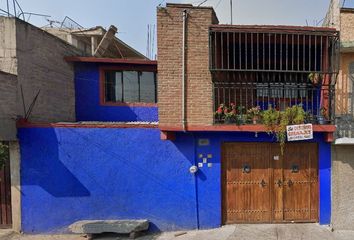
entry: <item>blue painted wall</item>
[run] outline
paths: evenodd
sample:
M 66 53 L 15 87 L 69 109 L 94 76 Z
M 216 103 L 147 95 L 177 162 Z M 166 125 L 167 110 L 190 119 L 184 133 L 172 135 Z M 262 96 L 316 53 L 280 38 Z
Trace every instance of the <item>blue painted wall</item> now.
M 210 161 L 214 165 L 210 168 L 204 167 L 199 169 L 197 176 L 198 208 L 199 213 L 198 220 L 200 228 L 211 228 L 221 226 L 221 195 L 221 147 L 223 142 L 275 142 L 275 136 L 264 133 L 257 133 L 259 134 L 245 132 L 241 133 L 223 132 L 213 132 L 209 133 L 205 133 L 199 133 L 195 134 L 196 148 L 196 162 L 201 161 L 198 157 L 199 153 L 205 156 L 210 153 L 214 156 Z M 319 164 L 319 182 L 320 195 L 319 220 L 320 224 L 329 224 L 331 217 L 331 149 L 330 144 L 323 141 L 324 137 L 322 133 L 314 133 L 314 139 L 308 142 L 318 142 Z M 198 139 L 209 139 L 211 145 L 207 146 L 201 146 L 197 145 Z
M 99 100 L 99 64 L 93 63 L 77 63 L 75 66 L 75 83 L 76 105 L 76 115 L 77 121 L 146 121 L 150 122 L 154 121 L 158 121 L 158 111 L 157 107 L 140 107 L 118 106 L 104 106 L 100 105 Z
M 21 182 L 22 204 L 22 230 L 26 233 L 57 232 L 65 232 L 68 225 L 80 219 L 132 219 L 147 218 L 153 223 L 152 230 L 162 230 L 193 229 L 197 227 L 195 192 L 195 180 L 188 170 L 194 160 L 194 140 L 188 135 L 178 135 L 176 142 L 160 141 L 160 131 L 156 129 L 89 129 L 67 128 L 24 128 L 19 130 L 19 134 L 21 150 Z
M 155 129 L 51 128 L 21 128 L 19 132 L 21 150 L 22 226 L 24 232 L 65 232 L 68 225 L 81 219 L 102 219 L 147 218 L 152 222 L 152 230 L 170 230 L 220 227 L 221 223 L 221 160 L 220 150 L 223 142 L 273 142 L 275 138 L 264 133 L 242 133 L 218 132 L 178 133 L 176 141 L 161 141 L 159 129 Z M 331 215 L 330 144 L 324 143 L 322 134 L 315 134 L 314 142 L 319 142 L 320 214 L 320 224 L 329 224 Z M 195 177 L 188 172 L 189 167 L 200 162 L 199 155 L 213 154 L 209 161 L 213 164 L 211 168 L 206 167 L 200 168 Z M 209 146 L 198 146 L 198 139 L 209 139 Z

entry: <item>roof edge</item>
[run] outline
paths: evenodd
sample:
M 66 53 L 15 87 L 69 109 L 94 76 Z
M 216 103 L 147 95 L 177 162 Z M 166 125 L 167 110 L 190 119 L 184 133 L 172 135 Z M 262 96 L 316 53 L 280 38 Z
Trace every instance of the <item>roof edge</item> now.
M 218 28 L 222 29 L 226 28 L 235 29 L 253 29 L 272 30 L 282 30 L 301 31 L 321 31 L 336 32 L 338 31 L 334 28 L 326 27 L 316 27 L 306 26 L 286 25 L 240 25 L 220 24 L 214 24 L 209 27 L 214 28 Z
M 149 65 L 157 65 L 157 61 L 156 60 L 152 60 L 134 59 L 128 59 L 110 58 L 106 58 L 88 57 L 68 56 L 63 58 L 65 59 L 64 60 L 68 62 L 82 62 L 101 63 L 115 63 L 130 64 Z

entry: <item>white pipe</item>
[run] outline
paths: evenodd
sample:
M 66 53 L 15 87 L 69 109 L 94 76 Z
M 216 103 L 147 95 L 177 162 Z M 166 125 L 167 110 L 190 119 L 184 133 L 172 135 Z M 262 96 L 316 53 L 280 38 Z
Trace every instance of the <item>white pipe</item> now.
M 187 15 L 187 10 L 183 10 L 183 24 L 182 43 L 182 125 L 183 131 L 186 131 L 186 122 L 185 105 L 186 100 L 185 97 L 185 57 L 186 39 L 186 21 L 188 16 Z

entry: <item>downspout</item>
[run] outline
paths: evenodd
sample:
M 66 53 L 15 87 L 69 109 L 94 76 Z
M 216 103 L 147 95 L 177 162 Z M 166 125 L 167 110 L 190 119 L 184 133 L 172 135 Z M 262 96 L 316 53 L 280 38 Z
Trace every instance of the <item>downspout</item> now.
M 183 24 L 182 43 L 182 127 L 183 131 L 186 131 L 186 120 L 185 107 L 186 103 L 185 92 L 185 73 L 186 75 L 185 67 L 186 41 L 186 23 L 188 15 L 187 14 L 187 9 L 183 10 Z

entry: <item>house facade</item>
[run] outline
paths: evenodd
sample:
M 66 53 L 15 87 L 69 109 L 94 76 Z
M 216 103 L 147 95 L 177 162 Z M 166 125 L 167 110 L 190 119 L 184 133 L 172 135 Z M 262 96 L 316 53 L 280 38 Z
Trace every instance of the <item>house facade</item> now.
M 287 26 L 255 26 L 219 25 L 213 9 L 206 7 L 195 8 L 190 5 L 167 4 L 167 8 L 158 9 L 159 127 L 167 138 L 177 132 L 193 132 L 197 138 L 196 162 L 200 167 L 196 175 L 197 179 L 203 178 L 198 189 L 215 189 L 216 193 L 209 196 L 197 196 L 202 201 L 213 202 L 218 208 L 219 217 L 213 224 L 269 222 L 318 222 L 322 224 L 329 224 L 331 219 L 331 145 L 334 129 L 334 88 L 336 79 L 339 35 L 335 28 L 322 28 Z M 314 136 L 312 140 L 286 144 L 283 155 L 274 135 L 268 135 L 265 125 L 254 123 L 244 118 L 256 108 L 264 112 L 270 107 L 281 111 L 293 106 L 300 106 L 311 118 L 304 121 L 313 124 Z M 320 114 L 325 115 L 327 125 L 320 121 Z M 204 159 L 209 153 L 212 159 Z M 236 115 L 231 115 L 234 109 Z
M 3 151 L 6 155 L 5 165 L 1 167 L 0 175 L 1 183 L 0 187 L 1 191 L 0 202 L 2 206 L 0 213 L 0 228 L 11 228 L 16 231 L 24 230 L 29 233 L 34 232 L 36 228 L 27 227 L 25 220 L 36 211 L 32 206 L 34 199 L 29 198 L 30 205 L 25 206 L 28 199 L 22 197 L 27 186 L 40 186 L 43 181 L 54 182 L 50 177 L 55 175 L 48 173 L 49 168 L 42 173 L 36 172 L 37 168 L 28 168 L 25 163 L 29 163 L 25 159 L 29 158 L 34 161 L 30 163 L 39 163 L 39 159 L 23 152 L 23 147 L 20 147 L 20 126 L 24 126 L 30 122 L 36 123 L 36 126 L 48 126 L 48 123 L 66 122 L 67 123 L 92 119 L 97 110 L 91 109 L 91 118 L 80 111 L 84 106 L 87 110 L 93 106 L 85 95 L 78 99 L 75 90 L 75 74 L 91 74 L 87 72 L 75 70 L 73 61 L 65 59 L 72 56 L 79 57 L 91 56 L 91 54 L 80 50 L 78 47 L 45 31 L 17 18 L 1 17 L 0 22 L 1 40 L 0 47 L 1 51 L 0 62 L 0 88 L 2 92 L 0 99 L 0 129 L 1 165 L 3 160 Z M 122 53 L 121 58 L 129 56 L 138 61 L 147 59 L 145 57 L 115 37 L 112 41 L 118 44 Z M 39 179 L 34 178 L 29 181 L 25 179 L 27 171 L 33 171 L 38 174 Z M 95 83 L 84 85 L 78 80 L 78 87 L 83 86 L 88 91 L 93 88 L 97 90 Z M 95 39 L 100 43 L 107 32 L 103 28 L 101 36 Z M 142 110 L 138 108 L 138 115 L 130 114 L 130 119 L 139 115 Z M 39 142 L 41 145 L 51 147 L 49 142 Z M 96 49 L 104 55 L 105 47 Z M 51 175 L 45 181 L 43 177 L 47 174 Z M 154 72 L 154 69 L 150 67 L 147 72 Z M 51 231 L 48 227 L 40 231 Z M 152 119 L 156 118 L 157 110 L 156 114 L 149 117 Z M 98 115 L 95 120 L 103 120 Z M 47 185 L 46 189 L 47 193 L 51 192 Z M 121 117 L 122 122 L 129 118 Z M 57 232 L 60 225 L 55 224 Z M 58 174 L 54 180 L 58 182 Z M 61 196 L 52 192 L 53 196 Z M 49 204 L 44 201 L 42 206 Z M 51 169 L 55 172 L 61 169 Z M 91 73 L 95 74 L 92 66 Z M 101 106 L 97 103 L 96 109 Z M 70 189 L 74 192 L 79 189 Z M 121 116 L 118 112 L 115 116 Z M 142 118 L 150 114 L 146 113 Z M 43 166 L 49 163 L 45 161 Z M 63 188 L 58 185 L 56 188 Z M 53 208 L 47 211 L 52 212 Z M 46 160 L 49 155 L 45 155 Z M 109 43 L 106 47 L 110 47 Z
M 0 227 L 5 228 L 11 227 L 17 231 L 21 231 L 21 204 L 20 161 L 19 145 L 16 126 L 16 121 L 21 118 L 27 118 L 35 122 L 75 121 L 75 113 L 74 69 L 71 64 L 63 60 L 64 56 L 80 56 L 85 55 L 76 48 L 46 32 L 17 18 L 5 17 L 0 17 L 0 87 L 1 91 L 0 98 L 0 141 L 5 147 L 10 159 L 5 160 L 8 164 L 0 171 L 1 187 L 1 196 Z
M 354 179 L 353 162 L 353 157 L 354 153 L 353 148 L 353 96 L 353 69 L 354 57 L 353 46 L 354 34 L 353 30 L 354 18 L 354 13 L 353 9 L 341 1 L 337 0 L 331 0 L 329 8 L 324 23 L 325 26 L 330 26 L 335 27 L 341 33 L 339 67 L 339 71 L 336 86 L 335 109 L 337 130 L 335 136 L 335 142 L 332 146 L 332 159 L 333 177 L 332 181 L 333 193 L 332 197 L 333 201 L 333 210 L 332 225 L 334 229 L 353 230 L 354 220 L 352 216 L 354 211 L 351 200 L 354 192 L 354 188 L 348 187 L 348 183 Z
M 208 7 L 194 7 L 188 4 L 168 4 L 157 9 L 158 62 L 144 59 L 127 59 L 67 56 L 63 59 L 74 67 L 75 103 L 75 121 L 58 122 L 20 121 L 18 125 L 21 159 L 21 230 L 27 233 L 66 232 L 69 225 L 79 220 L 102 219 L 149 219 L 151 231 L 214 228 L 225 224 L 240 223 L 316 222 L 329 225 L 332 221 L 332 190 L 331 143 L 334 139 L 334 96 L 337 65 L 339 35 L 335 28 L 321 27 L 220 25 L 213 9 Z M 268 131 L 280 132 L 278 119 L 291 107 L 300 118 L 287 123 L 312 123 L 313 139 L 278 144 L 281 136 Z M 260 111 L 277 119 L 267 125 L 260 120 Z

